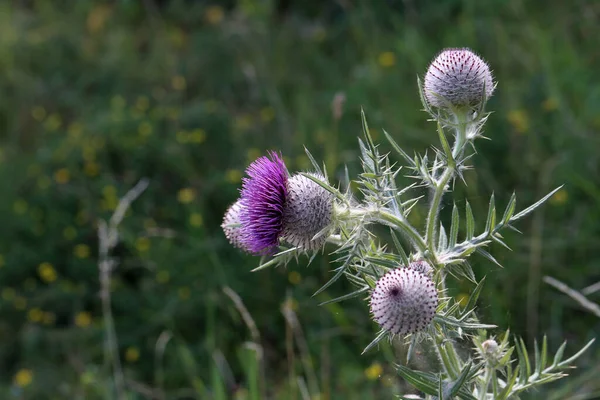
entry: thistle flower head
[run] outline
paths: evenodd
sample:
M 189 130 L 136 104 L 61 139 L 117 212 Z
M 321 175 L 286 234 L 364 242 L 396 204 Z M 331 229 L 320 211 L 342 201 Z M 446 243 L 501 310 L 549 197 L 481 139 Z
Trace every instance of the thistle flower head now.
M 249 251 L 256 254 L 267 254 L 273 251 L 278 244 L 278 240 L 283 229 L 283 214 L 286 200 L 288 196 L 287 184 L 288 180 L 288 175 L 286 167 L 280 156 L 274 152 L 270 152 L 269 157 L 263 156 L 254 161 L 246 170 L 248 177 L 243 178 L 241 194 L 241 210 L 239 216 L 242 230 L 241 240 L 245 248 Z
M 376 286 L 372 293 L 370 303 L 371 312 L 375 321 L 385 330 L 393 334 L 404 335 L 418 332 L 424 330 L 431 322 L 435 313 L 438 302 L 437 292 L 433 281 L 424 274 L 412 268 L 397 268 L 388 272 L 376 282 Z
M 333 195 L 314 181 L 302 175 L 295 175 L 288 180 L 288 196 L 283 216 L 283 227 L 282 238 L 291 244 L 307 250 L 317 250 L 323 246 L 328 236 L 325 231 L 331 226 L 333 207 Z M 317 179 L 326 180 L 322 175 L 313 174 Z M 320 233 L 325 233 L 316 237 Z
M 490 97 L 494 90 L 494 82 L 488 65 L 478 56 L 470 50 L 465 48 L 461 49 L 456 48 L 443 50 L 431 63 L 424 78 L 424 95 L 428 103 L 432 106 L 443 108 L 450 106 L 458 108 L 479 106 L 485 99 Z
M 242 239 L 242 231 L 240 221 L 240 214 L 242 210 L 241 200 L 238 200 L 229 207 L 224 215 L 223 222 L 221 226 L 225 235 L 229 241 L 233 246 L 242 250 L 247 251 Z

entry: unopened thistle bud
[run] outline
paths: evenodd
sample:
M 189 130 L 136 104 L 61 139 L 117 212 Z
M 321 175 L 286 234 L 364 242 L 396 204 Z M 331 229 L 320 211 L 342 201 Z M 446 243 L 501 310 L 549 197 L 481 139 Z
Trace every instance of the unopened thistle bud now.
M 482 350 L 481 355 L 482 359 L 484 359 L 489 366 L 494 367 L 498 365 L 503 354 L 501 349 L 497 342 L 493 338 L 484 341 L 481 346 Z
M 374 320 L 385 330 L 393 334 L 403 335 L 415 333 L 423 330 L 432 322 L 438 303 L 437 293 L 434 282 L 426 275 L 412 268 L 397 268 L 388 272 L 378 280 L 371 296 L 370 305 Z
M 476 107 L 491 96 L 494 90 L 494 81 L 488 65 L 478 56 L 469 49 L 447 49 L 441 52 L 431 63 L 424 78 L 424 95 L 428 103 L 432 106 L 442 108 L 455 108 Z
M 229 207 L 226 212 L 224 216 L 223 222 L 221 226 L 223 230 L 225 235 L 229 241 L 233 246 L 243 250 L 247 252 L 247 250 L 243 243 L 241 226 L 240 219 L 240 213 L 242 209 L 241 201 L 239 199 Z
M 323 246 L 328 236 L 327 229 L 331 227 L 333 207 L 333 195 L 317 183 L 303 175 L 295 175 L 288 180 L 288 196 L 283 216 L 283 230 L 282 235 L 283 239 L 293 245 L 306 250 L 317 250 Z M 326 180 L 323 176 L 313 174 L 317 179 Z M 318 233 L 322 234 L 315 238 Z

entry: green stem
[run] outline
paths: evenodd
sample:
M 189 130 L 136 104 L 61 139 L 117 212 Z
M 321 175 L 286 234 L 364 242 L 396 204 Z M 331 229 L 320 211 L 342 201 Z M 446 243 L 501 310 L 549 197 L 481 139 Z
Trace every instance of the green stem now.
M 404 216 L 394 214 L 382 209 L 357 208 L 342 206 L 337 206 L 335 212 L 337 219 L 354 220 L 367 220 L 367 222 L 377 222 L 389 225 L 406 235 L 418 250 L 424 254 L 427 252 L 427 246 L 424 240 L 415 228 L 408 222 Z
M 484 381 L 484 382 L 480 390 L 479 399 L 482 400 L 487 400 L 487 398 L 488 388 L 491 382 L 494 370 L 486 366 L 485 370 Z
M 427 218 L 426 233 L 426 243 L 431 253 L 431 257 L 436 265 L 438 265 L 435 242 L 436 238 L 436 226 L 441 203 L 445 190 L 446 186 L 454 175 L 458 164 L 457 160 L 462 153 L 466 140 L 466 132 L 468 123 L 466 119 L 466 115 L 456 115 L 456 135 L 454 145 L 452 151 L 453 162 L 448 163 L 439 179 L 437 180 Z

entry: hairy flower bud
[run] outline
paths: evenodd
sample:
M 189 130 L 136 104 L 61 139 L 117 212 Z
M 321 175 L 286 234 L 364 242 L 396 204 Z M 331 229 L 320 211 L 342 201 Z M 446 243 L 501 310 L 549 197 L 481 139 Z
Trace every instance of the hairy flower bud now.
M 370 303 L 371 312 L 375 321 L 385 330 L 393 334 L 404 335 L 418 332 L 424 330 L 431 322 L 434 316 L 438 302 L 437 292 L 433 281 L 423 273 L 411 268 L 398 268 L 388 272 L 376 282 L 376 286 L 372 293 Z
M 488 65 L 478 56 L 469 49 L 447 49 L 441 52 L 431 63 L 424 78 L 424 95 L 428 103 L 432 106 L 443 108 L 453 107 L 457 108 L 470 107 L 475 107 L 491 96 L 494 90 L 494 81 Z
M 333 208 L 333 195 L 328 191 L 315 182 L 303 175 L 295 175 L 288 180 L 288 196 L 284 210 L 282 238 L 291 244 L 307 250 L 317 250 L 323 246 L 328 236 L 327 232 L 315 238 L 314 236 L 331 227 Z M 313 174 L 317 179 L 326 180 L 323 176 Z
M 244 246 L 242 238 L 242 233 L 240 222 L 240 213 L 242 209 L 241 200 L 238 200 L 229 207 L 224 215 L 223 222 L 221 226 L 223 230 L 225 235 L 229 241 L 233 246 L 243 250 L 247 252 L 247 248 Z

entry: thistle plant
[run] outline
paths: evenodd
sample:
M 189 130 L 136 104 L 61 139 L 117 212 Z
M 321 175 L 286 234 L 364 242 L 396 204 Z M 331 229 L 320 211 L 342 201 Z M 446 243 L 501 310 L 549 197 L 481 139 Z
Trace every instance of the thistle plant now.
M 451 194 L 455 185 L 466 184 L 463 173 L 472 167 L 469 162 L 475 153 L 476 140 L 483 137 L 483 128 L 490 114 L 484 110 L 496 87 L 490 68 L 481 58 L 468 49 L 446 49 L 434 59 L 418 85 L 423 106 L 436 126 L 440 145 L 433 148 L 433 154 L 409 156 L 389 133 L 384 136 L 405 165 L 399 166 L 375 144 L 371 136 L 364 113 L 362 117 L 363 138 L 359 140 L 362 172 L 355 180 L 359 193 L 351 190 L 349 176 L 339 185 L 330 184 L 326 170 L 306 151 L 314 170 L 291 175 L 277 152 L 258 159 L 249 166 L 243 182 L 240 199 L 228 209 L 222 225 L 226 236 L 235 247 L 263 257 L 255 271 L 272 266 L 284 265 L 301 255 L 307 255 L 310 263 L 317 253 L 325 249 L 334 255 L 334 275 L 314 294 L 319 294 L 343 276 L 355 286 L 355 290 L 327 303 L 359 297 L 363 299 L 380 331 L 363 352 L 372 350 L 384 339 L 401 341 L 408 344 L 407 359 L 398 361 L 397 372 L 421 393 L 403 398 L 446 399 L 510 399 L 531 388 L 563 377 L 567 368 L 592 344 L 592 340 L 573 356 L 563 360 L 565 342 L 560 346 L 551 362 L 546 338 L 534 346 L 535 361 L 530 360 L 529 351 L 522 339 L 510 336 L 508 330 L 494 337 L 489 333 L 498 327 L 478 320 L 476 306 L 485 279 L 475 275 L 470 263 L 470 257 L 476 254 L 499 266 L 498 261 L 486 250 L 490 244 L 497 243 L 506 248 L 502 234 L 549 199 L 559 188 L 518 212 L 515 193 L 511 196 L 502 214 L 498 214 L 494 196 L 490 197 L 484 230 L 476 233 L 476 221 L 468 201 L 463 212 L 454 204 L 449 225 L 439 220 L 439 213 L 443 197 Z M 465 305 L 447 295 L 446 283 L 448 279 L 471 282 L 473 288 Z M 417 347 L 430 350 L 438 361 L 427 372 L 408 367 Z M 427 206 L 425 226 L 414 226 L 407 217 L 418 203 Z M 396 186 L 396 178 L 401 174 L 413 178 L 415 182 L 405 187 Z M 390 234 L 382 235 L 377 226 L 386 227 Z M 429 193 L 422 197 L 423 188 Z

